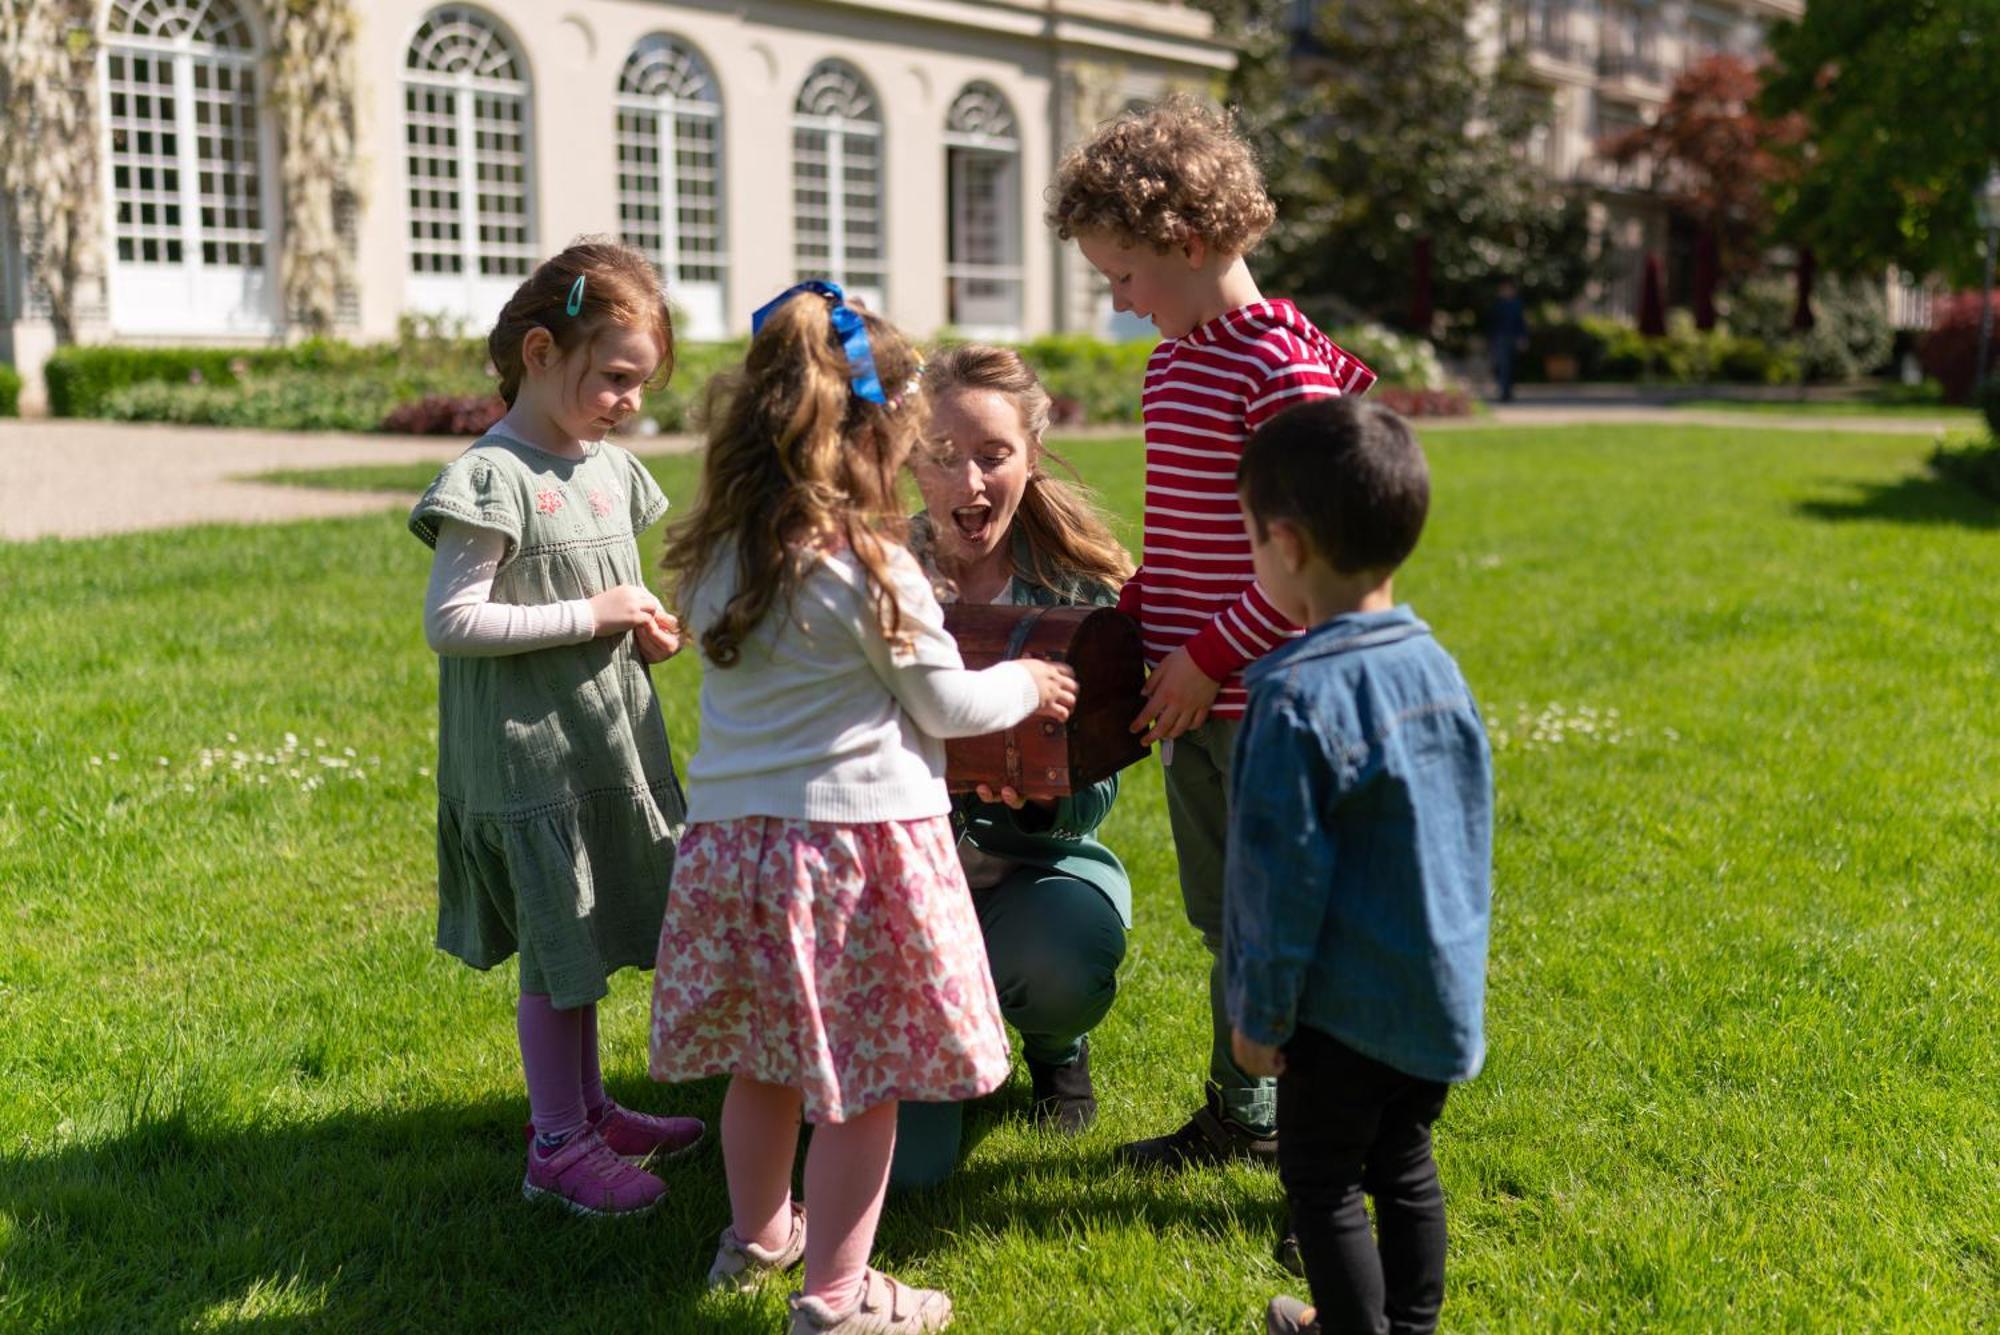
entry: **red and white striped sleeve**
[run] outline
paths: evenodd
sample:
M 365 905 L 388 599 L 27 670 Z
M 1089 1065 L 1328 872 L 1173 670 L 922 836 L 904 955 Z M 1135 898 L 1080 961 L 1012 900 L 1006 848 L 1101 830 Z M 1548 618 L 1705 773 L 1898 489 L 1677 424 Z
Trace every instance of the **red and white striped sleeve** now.
M 1279 612 L 1255 582 L 1250 583 L 1240 597 L 1184 643 L 1191 658 L 1204 674 L 1220 683 L 1246 664 L 1269 652 L 1300 632 L 1300 628 Z

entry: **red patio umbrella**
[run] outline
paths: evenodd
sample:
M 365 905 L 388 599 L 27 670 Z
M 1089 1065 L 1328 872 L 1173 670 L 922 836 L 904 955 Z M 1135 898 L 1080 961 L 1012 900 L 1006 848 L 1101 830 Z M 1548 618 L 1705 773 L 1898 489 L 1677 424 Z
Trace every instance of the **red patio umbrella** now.
M 1649 337 L 1662 337 L 1667 333 L 1662 284 L 1662 272 L 1658 256 L 1650 252 L 1646 255 L 1643 269 L 1639 316 L 1639 333 Z

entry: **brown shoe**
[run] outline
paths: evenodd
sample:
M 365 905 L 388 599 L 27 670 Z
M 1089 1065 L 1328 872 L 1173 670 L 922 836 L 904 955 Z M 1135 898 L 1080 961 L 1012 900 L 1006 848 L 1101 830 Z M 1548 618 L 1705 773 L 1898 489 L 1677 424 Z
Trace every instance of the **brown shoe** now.
M 1278 1138 L 1276 1132 L 1260 1134 L 1243 1127 L 1222 1112 L 1218 1094 L 1211 1089 L 1206 1105 L 1196 1111 L 1186 1124 L 1168 1135 L 1128 1143 L 1115 1150 L 1116 1159 L 1129 1166 L 1176 1172 L 1192 1166 L 1240 1161 L 1276 1168 Z

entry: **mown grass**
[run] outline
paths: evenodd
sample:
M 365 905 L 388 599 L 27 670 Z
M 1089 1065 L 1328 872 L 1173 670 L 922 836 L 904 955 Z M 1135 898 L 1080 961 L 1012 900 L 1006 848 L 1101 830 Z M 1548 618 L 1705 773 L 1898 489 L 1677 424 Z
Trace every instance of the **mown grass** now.
M 1433 431 L 1434 519 L 1398 590 L 1432 622 L 1481 695 L 1498 750 L 1499 806 L 1488 1069 L 1453 1095 L 1438 1134 L 1453 1233 L 1447 1330 L 1979 1330 L 2000 1313 L 2000 903 L 2000 753 L 1993 626 L 2000 620 L 2000 510 L 1924 473 L 1919 439 L 1675 428 Z M 474 974 L 431 950 L 434 669 L 417 622 L 427 555 L 392 515 L 0 547 L 0 1329 L 778 1329 L 781 1291 L 725 1302 L 698 1293 L 726 1201 L 713 1149 L 677 1171 L 663 1212 L 621 1227 L 576 1223 L 518 1199 L 520 1092 L 508 970 Z M 1267 1258 L 1280 1189 L 1245 1168 L 1153 1181 L 1110 1168 L 1113 1144 L 1176 1125 L 1198 1098 L 1205 1041 L 1200 948 L 1180 917 L 1156 766 L 1135 770 L 1106 836 L 1134 870 L 1138 921 L 1118 1003 L 1093 1042 L 1104 1116 L 1079 1142 L 1049 1140 L 1024 1126 L 1025 1077 L 975 1121 L 982 1137 L 951 1185 L 889 1204 L 878 1249 L 885 1267 L 952 1291 L 967 1331 L 1252 1331 L 1270 1293 L 1302 1290 Z M 715 1115 L 719 1083 L 661 1089 L 644 1079 L 645 978 L 621 975 L 603 1014 L 610 1085 L 634 1105 Z M 1132 441 L 1089 441 L 1065 449 L 1123 514 L 1136 511 L 1140 461 Z M 679 755 L 694 746 L 695 665 L 676 661 L 657 676 Z M 690 495 L 692 458 L 653 461 L 670 496 Z M 372 470 L 367 484 L 414 492 L 430 471 Z
M 1940 402 L 1924 403 L 1885 401 L 1868 398 L 1834 400 L 1697 398 L 1677 400 L 1668 406 L 1678 410 L 1710 412 L 1741 412 L 1775 416 L 1842 417 L 1902 420 L 1935 421 L 1952 429 L 1969 429 L 1981 424 L 1980 410 Z

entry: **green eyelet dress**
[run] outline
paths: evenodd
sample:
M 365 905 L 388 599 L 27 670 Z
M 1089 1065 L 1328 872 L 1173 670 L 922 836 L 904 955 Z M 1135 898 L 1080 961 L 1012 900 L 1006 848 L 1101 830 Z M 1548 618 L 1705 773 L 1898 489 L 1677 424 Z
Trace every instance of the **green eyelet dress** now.
M 606 995 L 608 974 L 619 968 L 652 966 L 685 805 L 649 672 L 629 634 L 497 657 L 440 657 L 438 728 L 438 946 L 475 968 L 491 968 L 519 951 L 521 991 L 548 995 L 558 1009 L 585 1006 Z M 588 598 L 619 584 L 644 584 L 636 537 L 666 512 L 668 500 L 636 457 L 609 442 L 595 444 L 583 459 L 569 459 L 490 433 L 444 469 L 412 511 L 409 527 L 434 549 L 441 520 L 452 519 L 499 532 L 509 540 L 490 595 L 495 602 L 529 605 Z

